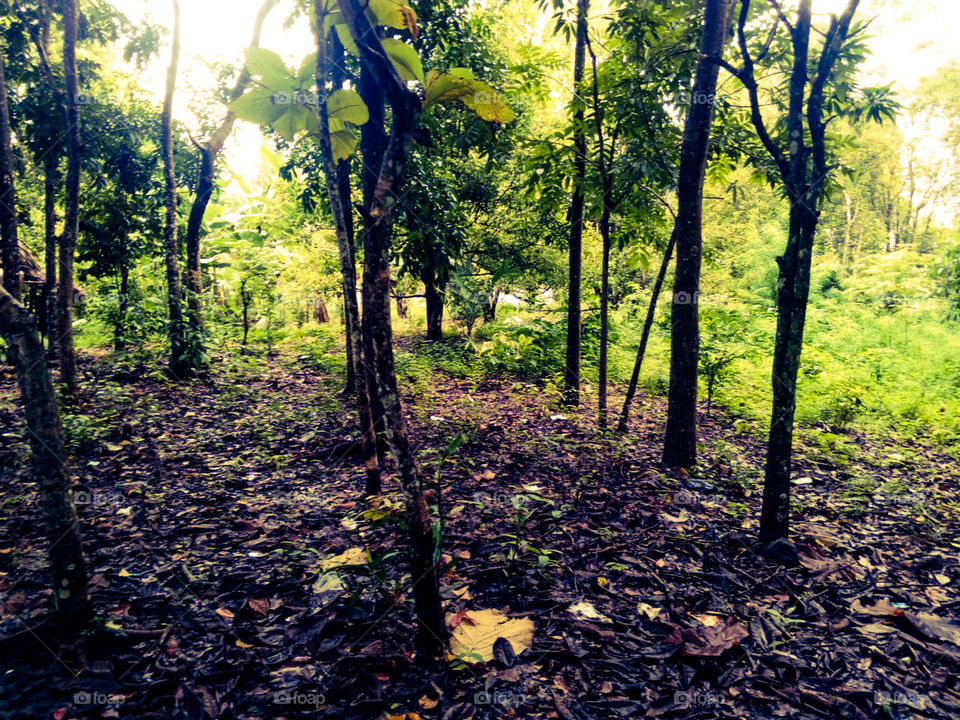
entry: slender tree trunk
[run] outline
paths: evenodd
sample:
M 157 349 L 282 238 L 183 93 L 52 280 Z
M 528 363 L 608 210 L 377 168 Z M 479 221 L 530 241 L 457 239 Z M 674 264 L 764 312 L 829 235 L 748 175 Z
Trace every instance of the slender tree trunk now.
M 64 29 L 63 58 L 65 85 L 64 99 L 67 140 L 67 170 L 65 188 L 65 215 L 63 232 L 60 239 L 58 287 L 58 351 L 60 367 L 60 378 L 64 387 L 64 395 L 68 400 L 76 401 L 78 393 L 72 310 L 73 306 L 74 271 L 74 256 L 79 227 L 79 200 L 81 165 L 81 144 L 79 123 L 78 86 L 76 55 L 76 46 L 78 30 L 78 12 L 76 0 L 65 0 L 62 4 Z
M 604 207 L 600 223 L 600 231 L 602 242 L 601 284 L 600 311 L 600 348 L 598 364 L 598 424 L 601 430 L 606 430 L 608 422 L 607 396 L 608 386 L 609 316 L 609 299 L 610 291 L 609 272 L 611 245 L 611 211 L 608 200 L 610 188 L 604 188 Z
M 114 346 L 117 351 L 125 350 L 126 344 L 125 338 L 127 330 L 126 322 L 129 303 L 129 267 L 125 262 L 121 262 L 119 270 L 120 274 L 120 281 L 118 311 L 119 318 L 115 329 Z
M 352 217 L 348 225 L 347 197 L 343 196 L 340 178 L 331 147 L 327 106 L 329 68 L 344 58 L 342 48 L 333 48 L 323 29 L 327 15 L 323 0 L 315 0 L 316 25 L 314 31 L 318 50 L 317 59 L 318 112 L 320 124 L 319 143 L 328 197 L 333 215 L 341 268 L 346 326 L 350 346 L 354 349 L 362 346 L 360 313 L 357 301 L 356 272 L 352 232 Z M 379 494 L 381 487 L 380 472 L 368 383 L 355 382 L 355 393 L 362 450 L 366 475 L 365 495 Z M 361 378 L 364 373 L 359 354 L 353 351 L 350 358 L 354 378 Z M 340 50 L 338 58 L 334 50 Z
M 569 244 L 568 299 L 564 399 L 567 404 L 577 407 L 580 398 L 582 245 L 585 199 L 583 185 L 586 174 L 586 130 L 582 96 L 588 28 L 589 0 L 577 0 L 577 25 L 574 60 L 574 89 L 576 108 L 574 115 L 574 180 L 575 186 L 569 211 L 570 232 Z
M 49 542 L 48 556 L 51 570 L 53 614 L 55 626 L 62 631 L 75 632 L 91 615 L 78 520 L 69 490 L 69 479 L 65 464 L 66 450 L 54 391 L 34 319 L 7 291 L 0 289 L 0 333 L 12 351 L 28 426 L 33 472 L 38 484 L 46 534 Z
M 363 320 L 364 333 L 372 344 L 379 398 L 384 412 L 387 440 L 396 461 L 405 496 L 407 521 L 411 544 L 409 559 L 418 626 L 416 642 L 418 651 L 428 658 L 436 657 L 445 645 L 446 634 L 439 588 L 439 574 L 435 559 L 433 522 L 426 501 L 423 478 L 411 449 L 399 394 L 394 364 L 390 304 L 391 293 L 390 252 L 395 201 L 410 143 L 418 122 L 421 103 L 419 96 L 407 88 L 386 56 L 381 43 L 372 29 L 359 0 L 341 0 L 340 7 L 360 52 L 361 62 L 370 69 L 378 85 L 388 97 L 392 111 L 392 127 L 369 212 L 370 225 L 364 233 Z
M 364 227 L 368 233 L 373 225 L 370 214 L 380 172 L 387 147 L 388 139 L 385 129 L 386 125 L 384 92 L 380 87 L 370 68 L 362 63 L 357 89 L 369 111 L 369 120 L 361 128 L 360 148 L 362 157 L 361 181 Z M 371 338 L 364 333 L 361 347 L 363 367 L 368 385 L 377 443 L 378 453 L 381 467 L 388 456 L 389 450 L 386 435 L 384 412 L 381 406 L 375 374 L 374 350 Z M 379 37 L 379 30 L 373 29 L 374 33 Z
M 351 164 L 349 158 L 337 162 L 337 187 L 344 204 L 343 220 L 347 239 L 347 249 L 349 253 L 349 265 L 352 269 L 356 278 L 355 231 L 351 199 Z M 347 376 L 344 394 L 349 397 L 358 395 L 357 374 L 365 375 L 362 360 L 362 348 L 356 344 L 354 333 L 346 332 Z M 342 61 L 334 61 L 332 73 L 335 87 L 342 86 L 342 79 L 338 83 L 338 77 L 342 72 Z M 343 59 L 344 52 L 338 41 L 333 42 L 335 56 Z M 341 315 L 342 323 L 346 328 L 346 305 Z M 372 409 L 368 408 L 371 423 L 373 424 Z M 367 396 L 369 405 L 369 388 L 366 389 Z M 355 303 L 359 315 L 359 305 Z M 356 290 L 356 279 L 353 284 Z
M 441 289 L 432 268 L 426 270 L 420 275 L 425 287 L 426 320 L 427 326 L 426 338 L 431 341 L 441 341 L 443 337 L 442 323 L 443 319 L 443 298 Z
M 682 144 L 678 188 L 678 211 L 673 231 L 677 255 L 671 321 L 671 363 L 667 422 L 662 460 L 666 466 L 692 467 L 697 461 L 697 413 L 699 338 L 698 308 L 702 247 L 702 196 L 719 69 L 719 65 L 710 59 L 722 55 L 728 28 L 730 0 L 706 0 L 700 52 Z
M 56 207 L 56 191 L 58 158 L 52 151 L 44 163 L 44 209 L 45 259 L 44 295 L 46 306 L 46 328 L 48 347 L 48 359 L 56 363 L 59 330 L 57 294 L 57 243 L 56 224 L 57 220 Z
M 483 309 L 483 316 L 484 322 L 492 322 L 496 320 L 496 315 L 500 292 L 499 289 L 495 289 L 486 299 Z
M 3 271 L 3 286 L 13 298 L 19 300 L 21 296 L 21 278 L 18 225 L 13 167 L 12 142 L 7 90 L 3 58 L 0 56 L 0 267 Z
M 180 49 L 180 25 L 179 0 L 172 0 L 174 21 L 170 63 L 167 72 L 165 95 L 161 120 L 161 150 L 164 168 L 165 185 L 166 223 L 164 235 L 164 245 L 168 294 L 170 355 L 169 366 L 171 374 L 176 378 L 185 378 L 189 373 L 185 357 L 185 331 L 182 304 L 182 293 L 179 263 L 177 193 L 173 146 L 172 121 L 172 106 L 176 83 Z
M 618 425 L 618 432 L 623 433 L 627 431 L 628 427 L 630 406 L 635 396 L 638 385 L 641 368 L 653 323 L 660 294 L 674 249 L 676 240 L 675 235 L 671 233 L 652 292 L 632 373 Z

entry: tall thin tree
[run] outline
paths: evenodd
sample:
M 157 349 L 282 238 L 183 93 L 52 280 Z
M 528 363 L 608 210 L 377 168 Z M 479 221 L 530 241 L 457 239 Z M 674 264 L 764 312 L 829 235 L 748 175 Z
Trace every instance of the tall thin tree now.
M 12 297 L 19 300 L 21 291 L 21 276 L 16 195 L 14 181 L 10 118 L 4 60 L 0 53 L 0 267 L 3 271 L 3 286 Z
M 180 9 L 178 0 L 172 0 L 173 14 L 173 30 L 171 48 L 171 57 L 167 72 L 164 101 L 161 117 L 161 151 L 164 169 L 165 187 L 166 222 L 164 234 L 164 247 L 168 293 L 169 322 L 168 331 L 170 347 L 169 367 L 172 375 L 179 378 L 185 377 L 190 372 L 185 355 L 185 331 L 182 304 L 182 292 L 179 261 L 178 232 L 177 186 L 173 152 L 172 109 L 177 77 L 180 49 Z
M 79 227 L 79 203 L 81 172 L 81 149 L 79 105 L 79 90 L 76 57 L 76 48 L 78 32 L 78 15 L 77 0 L 64 0 L 62 4 L 64 33 L 63 44 L 63 59 L 65 86 L 64 102 L 67 139 L 67 170 L 65 184 L 64 215 L 64 227 L 60 237 L 58 291 L 58 353 L 60 365 L 60 379 L 63 384 L 65 397 L 76 401 L 78 393 L 76 359 L 73 326 L 74 259 Z
M 720 68 L 713 59 L 722 55 L 729 27 L 731 0 L 705 0 L 700 50 L 682 142 L 678 184 L 678 203 L 672 241 L 676 247 L 675 280 L 671 311 L 671 357 L 667 423 L 662 460 L 666 466 L 691 467 L 697 462 L 697 411 L 699 344 L 699 290 L 702 254 L 702 195 L 714 109 L 714 101 Z

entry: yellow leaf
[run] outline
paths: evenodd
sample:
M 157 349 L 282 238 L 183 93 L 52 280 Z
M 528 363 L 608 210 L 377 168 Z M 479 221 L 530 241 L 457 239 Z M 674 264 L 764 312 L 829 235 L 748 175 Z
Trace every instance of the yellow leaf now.
M 129 577 L 130 575 L 129 571 L 124 568 L 119 571 L 118 574 L 119 577 Z
M 335 568 L 351 565 L 365 565 L 367 562 L 367 552 L 362 548 L 351 548 L 338 555 L 328 558 L 321 562 L 321 571 L 326 572 Z
M 221 606 L 215 612 L 222 617 L 226 619 L 231 620 L 235 617 L 234 613 L 225 607 Z
M 534 623 L 528 618 L 511 619 L 497 609 L 469 611 L 464 612 L 464 621 L 459 623 L 451 635 L 450 648 L 451 657 L 469 662 L 488 662 L 494 658 L 493 647 L 498 638 L 506 638 L 511 644 L 515 654 L 519 655 L 530 647 L 533 641 Z

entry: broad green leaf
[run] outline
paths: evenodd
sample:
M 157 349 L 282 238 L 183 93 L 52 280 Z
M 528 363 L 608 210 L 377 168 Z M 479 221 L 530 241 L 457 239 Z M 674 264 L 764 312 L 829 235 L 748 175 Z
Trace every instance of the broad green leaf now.
M 415 40 L 419 36 L 416 12 L 403 0 L 370 0 L 369 8 L 379 24 L 400 29 L 409 29 Z
M 359 50 L 352 36 L 348 26 L 344 23 L 341 15 L 340 21 L 334 24 L 334 28 L 341 43 L 347 51 L 349 53 L 355 56 L 359 56 Z
M 471 81 L 448 74 L 438 75 L 432 71 L 430 75 L 433 79 L 427 83 L 424 108 L 437 103 L 460 99 L 473 91 L 473 85 Z
M 353 90 L 340 89 L 333 92 L 328 98 L 327 102 L 328 114 L 330 118 L 356 125 L 364 125 L 369 119 L 369 110 L 357 92 Z
M 468 107 L 473 110 L 484 120 L 491 122 L 508 123 L 514 119 L 515 115 L 506 103 L 505 96 L 488 85 L 479 81 L 473 81 L 473 92 L 462 97 L 461 101 Z
M 277 103 L 277 93 L 266 87 L 257 87 L 230 103 L 229 108 L 239 119 L 259 124 L 272 124 L 289 109 L 289 105 Z
M 300 67 L 298 74 L 299 83 L 304 86 L 311 87 L 315 83 L 316 73 L 316 69 L 317 53 L 311 53 L 305 58 Z
M 309 108 L 302 105 L 290 105 L 285 113 L 272 123 L 273 129 L 288 141 L 292 141 L 299 132 L 304 131 L 316 132 L 318 123 L 315 113 Z
M 354 133 L 348 130 L 332 131 L 330 135 L 332 152 L 335 161 L 343 160 L 351 156 L 357 147 L 358 141 Z
M 245 52 L 247 69 L 252 75 L 261 77 L 264 85 L 274 90 L 281 91 L 296 85 L 296 78 L 286 66 L 278 54 L 270 50 L 262 48 L 247 48 Z
M 384 49 L 396 68 L 401 77 L 406 81 L 417 81 L 424 85 L 425 79 L 422 63 L 418 53 L 414 47 L 396 38 L 384 38 L 382 42 Z

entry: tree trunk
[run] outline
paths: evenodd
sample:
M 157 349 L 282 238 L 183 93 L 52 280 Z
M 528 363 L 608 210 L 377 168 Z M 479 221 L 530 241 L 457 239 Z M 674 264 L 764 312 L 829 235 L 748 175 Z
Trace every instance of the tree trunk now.
M 492 293 L 487 296 L 483 309 L 483 316 L 484 322 L 494 322 L 496 319 L 496 315 L 499 297 L 500 293 L 499 289 L 494 289 Z
M 314 304 L 314 321 L 321 324 L 325 324 L 330 322 L 330 316 L 323 298 L 319 296 L 316 296 Z
M 728 27 L 730 0 L 705 0 L 705 7 L 700 52 L 681 150 L 678 186 L 678 211 L 673 231 L 677 254 L 671 320 L 671 358 L 668 415 L 662 460 L 664 465 L 672 467 L 691 467 L 696 464 L 699 339 L 698 309 L 702 248 L 702 196 L 719 69 L 719 65 L 710 59 L 722 55 Z
M 644 324 L 636 358 L 618 425 L 618 432 L 623 433 L 627 431 L 628 427 L 630 406 L 636 394 L 641 369 L 660 294 L 675 246 L 675 235 L 671 234 L 652 292 Z
M 13 298 L 19 300 L 21 296 L 21 278 L 17 211 L 13 167 L 10 119 L 3 58 L 0 56 L 0 267 L 3 271 L 3 286 Z
M 604 187 L 604 207 L 600 223 L 600 230 L 602 241 L 601 285 L 600 310 L 600 349 L 598 363 L 598 425 L 601 430 L 607 429 L 608 414 L 607 403 L 608 377 L 609 313 L 609 297 L 610 293 L 609 272 L 611 245 L 611 211 L 609 201 L 610 187 Z
M 392 345 L 390 254 L 394 208 L 409 146 L 418 122 L 421 103 L 419 96 L 407 88 L 386 56 L 378 36 L 373 32 L 359 0 L 341 0 L 340 7 L 360 52 L 361 62 L 370 69 L 374 79 L 389 99 L 393 118 L 389 142 L 378 177 L 369 212 L 370 225 L 364 234 L 363 321 L 364 333 L 373 347 L 378 393 L 384 413 L 387 439 L 397 464 L 406 502 L 406 515 L 411 544 L 409 559 L 418 626 L 416 642 L 418 651 L 428 658 L 436 657 L 446 643 L 446 632 L 439 589 L 439 575 L 435 560 L 433 522 L 426 503 L 423 479 L 410 446 L 396 378 Z
M 120 351 L 124 350 L 126 346 L 126 342 L 125 338 L 127 329 L 126 322 L 126 317 L 129 304 L 129 267 L 125 262 L 121 262 L 119 270 L 120 274 L 120 280 L 118 310 L 118 321 L 115 327 L 114 336 L 114 344 L 115 350 Z M 122 240 L 125 244 L 126 239 Z
M 62 429 L 54 391 L 33 317 L 6 290 L 0 289 L 0 333 L 12 351 L 25 412 L 30 443 L 32 468 L 38 485 L 46 535 L 49 542 L 48 553 L 53 591 L 52 596 L 54 625 L 61 630 L 74 633 L 91 615 L 87 586 L 87 580 L 77 516 L 69 489 L 69 479 L 65 464 L 66 454 Z
M 586 142 L 585 111 L 579 101 L 582 95 L 588 27 L 589 0 L 577 0 L 577 24 L 574 63 L 574 94 L 578 104 L 574 114 L 574 186 L 568 218 L 570 223 L 569 249 L 568 296 L 564 400 L 568 405 L 578 406 L 580 397 L 582 244 L 585 200 L 583 185 L 586 173 Z
M 174 20 L 170 62 L 167 72 L 165 94 L 161 122 L 161 150 L 164 168 L 165 184 L 166 225 L 164 235 L 164 246 L 168 292 L 170 357 L 169 367 L 174 378 L 185 378 L 190 372 L 185 359 L 185 331 L 182 304 L 182 294 L 179 264 L 177 194 L 173 147 L 172 122 L 172 106 L 176 83 L 180 49 L 180 31 L 179 0 L 172 0 Z
M 74 256 L 79 227 L 79 200 L 81 165 L 81 143 L 80 139 L 76 53 L 78 26 L 77 0 L 64 0 L 62 5 L 64 29 L 63 54 L 65 85 L 65 115 L 67 138 L 67 170 L 65 188 L 65 216 L 59 251 L 58 300 L 57 316 L 59 337 L 58 350 L 60 369 L 60 377 L 66 399 L 76 401 L 78 394 L 72 311 L 73 305 L 74 270 Z
M 441 341 L 443 337 L 442 323 L 443 319 L 443 299 L 442 292 L 432 269 L 427 269 L 420 275 L 425 287 L 426 322 L 427 326 L 426 338 L 431 341 Z
M 328 12 L 322 0 L 315 0 L 316 25 L 314 31 L 318 50 L 316 74 L 320 128 L 318 139 L 328 197 L 333 215 L 341 268 L 346 328 L 352 350 L 350 358 L 353 377 L 357 379 L 365 376 L 360 356 L 355 350 L 362 346 L 360 313 L 357 300 L 356 273 L 352 219 L 347 220 L 349 196 L 344 197 L 342 184 L 331 146 L 327 102 L 329 67 L 343 62 L 343 48 L 333 47 L 323 29 Z M 379 494 L 381 487 L 379 462 L 368 383 L 355 381 L 355 392 L 362 451 L 366 475 L 365 495 Z
M 360 150 L 362 155 L 361 182 L 364 226 L 365 232 L 369 232 L 373 224 L 370 215 L 379 175 L 389 140 L 385 130 L 386 125 L 384 92 L 378 84 L 371 69 L 365 64 L 361 64 L 360 73 L 357 89 L 369 111 L 369 120 L 361 128 Z M 384 412 L 380 402 L 375 375 L 374 351 L 371 339 L 364 333 L 361 347 L 362 361 L 366 374 L 377 442 L 378 454 L 381 466 L 388 457 L 389 451 L 386 435 Z M 374 33 L 379 37 L 379 29 L 372 29 Z
M 45 259 L 44 295 L 46 306 L 46 330 L 48 346 L 48 359 L 54 363 L 57 359 L 58 331 L 59 324 L 57 314 L 58 305 L 56 296 L 57 288 L 57 269 L 56 198 L 57 169 L 58 159 L 55 153 L 51 152 L 46 159 L 44 167 L 44 209 Z

